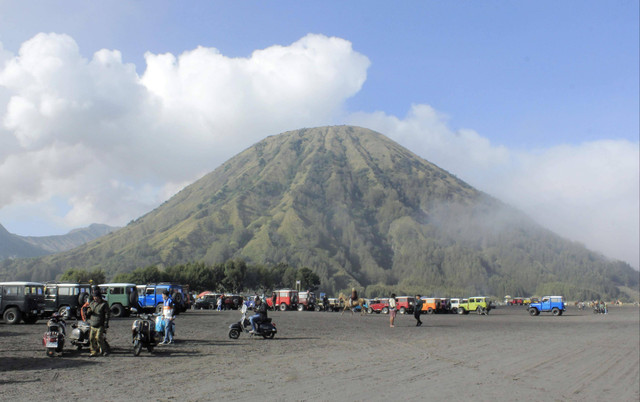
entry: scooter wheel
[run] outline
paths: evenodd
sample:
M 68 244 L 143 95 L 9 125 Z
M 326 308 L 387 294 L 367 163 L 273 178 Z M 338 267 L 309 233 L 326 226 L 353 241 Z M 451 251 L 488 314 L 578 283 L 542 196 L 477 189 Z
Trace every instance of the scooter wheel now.
M 231 329 L 229 332 L 229 337 L 232 339 L 238 339 L 240 335 L 240 331 L 236 329 Z
M 273 339 L 275 335 L 275 333 L 271 332 L 267 334 L 264 334 L 263 337 L 265 339 Z
M 138 356 L 140 353 L 142 348 L 142 344 L 139 339 L 135 339 L 133 343 L 133 354 L 134 356 Z

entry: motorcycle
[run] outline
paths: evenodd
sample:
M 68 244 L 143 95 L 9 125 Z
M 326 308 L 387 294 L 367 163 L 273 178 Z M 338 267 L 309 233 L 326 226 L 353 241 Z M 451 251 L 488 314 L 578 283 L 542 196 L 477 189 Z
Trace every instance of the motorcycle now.
M 66 330 L 66 322 L 59 313 L 54 313 L 47 322 L 47 332 L 44 333 L 43 338 L 43 344 L 45 347 L 47 356 L 52 357 L 57 353 L 62 354 L 65 340 Z
M 69 336 L 69 342 L 76 347 L 77 350 L 81 350 L 84 346 L 86 348 L 90 347 L 90 341 L 89 337 L 90 333 L 90 326 L 87 322 L 83 321 L 79 321 L 72 324 L 72 330 Z
M 247 315 L 247 306 L 243 305 L 241 309 L 241 319 L 237 322 L 230 325 L 229 336 L 232 339 L 238 339 L 242 332 L 250 333 L 251 328 L 251 324 Z M 273 339 L 277 331 L 276 327 L 271 318 L 268 318 L 263 321 L 256 321 L 256 331 L 253 335 L 261 336 L 265 339 Z
M 151 353 L 158 344 L 163 340 L 164 332 L 159 329 L 162 324 L 162 316 L 158 315 L 153 319 L 153 315 L 145 314 L 141 314 L 138 319 L 135 320 L 132 325 L 132 333 L 133 353 L 134 357 L 139 355 L 144 346 Z

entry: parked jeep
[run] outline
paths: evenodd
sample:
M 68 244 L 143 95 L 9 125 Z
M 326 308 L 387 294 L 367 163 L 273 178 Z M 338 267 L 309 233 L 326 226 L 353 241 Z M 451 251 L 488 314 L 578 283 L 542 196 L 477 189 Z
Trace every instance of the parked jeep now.
M 396 297 L 397 301 L 396 305 L 397 311 L 401 314 L 408 314 L 413 313 L 414 308 L 415 304 L 415 298 L 411 296 L 398 296 Z
M 197 299 L 194 304 L 194 309 L 217 309 L 217 301 L 221 294 L 215 294 L 211 293 Z
M 298 291 L 290 289 L 281 289 L 274 291 L 276 294 L 276 300 L 275 305 L 279 307 L 280 311 L 284 311 L 297 308 L 298 300 Z M 271 297 L 267 297 L 267 303 L 270 308 L 273 308 L 273 301 Z
M 367 311 L 369 314 L 376 313 L 388 314 L 389 312 L 389 303 L 388 299 L 376 299 L 370 301 Z
M 303 292 L 298 292 L 298 300 L 297 311 L 303 311 L 307 310 L 314 311 L 316 303 L 316 298 L 314 293 L 309 291 Z
M 34 324 L 37 320 L 44 312 L 44 284 L 35 282 L 0 282 L 0 312 L 5 323 L 12 325 L 17 324 L 22 320 L 27 324 Z
M 80 313 L 80 309 L 85 302 L 90 299 L 91 289 L 91 284 L 67 283 L 49 282 L 45 284 L 44 294 L 45 310 L 44 315 L 48 316 L 57 311 L 63 317 L 69 316 L 74 317 L 78 317 Z
M 454 313 L 454 314 L 458 312 L 458 307 L 461 301 L 461 299 L 459 298 L 451 298 L 450 301 L 450 312 Z
M 130 316 L 132 308 L 139 309 L 136 285 L 131 283 L 108 283 L 106 284 L 100 284 L 99 287 L 103 297 L 109 304 L 112 316 L 117 317 L 121 317 Z
M 536 302 L 532 302 L 529 306 L 528 311 L 531 316 L 536 316 L 543 312 L 551 312 L 555 316 L 562 315 L 565 310 L 565 305 L 564 301 L 563 296 L 543 296 L 542 301 Z
M 137 299 L 139 306 L 138 310 L 145 312 L 152 312 L 161 313 L 164 301 L 163 296 L 162 296 L 165 290 L 169 292 L 174 303 L 174 312 L 176 315 L 186 310 L 186 298 L 184 294 L 182 285 L 169 283 L 161 283 L 157 284 L 137 285 L 137 290 L 138 294 Z
M 422 313 L 431 314 L 438 312 L 441 310 L 441 300 L 438 298 L 434 298 L 422 297 L 423 302 L 422 309 L 421 308 Z
M 459 304 L 457 310 L 458 314 L 467 314 L 471 311 L 476 311 L 477 314 L 482 315 L 487 315 L 492 308 L 489 298 L 477 296 L 478 297 L 471 297 L 467 299 L 463 299 Z

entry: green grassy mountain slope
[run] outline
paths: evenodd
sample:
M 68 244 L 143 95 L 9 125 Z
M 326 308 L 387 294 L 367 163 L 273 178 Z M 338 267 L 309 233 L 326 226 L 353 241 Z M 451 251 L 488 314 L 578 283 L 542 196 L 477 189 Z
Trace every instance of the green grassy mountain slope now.
M 187 187 L 155 210 L 130 223 L 127 227 L 71 251 L 35 260 L 15 262 L 0 267 L 0 275 L 11 273 L 30 279 L 47 279 L 69 268 L 101 268 L 111 275 L 151 264 L 170 265 L 191 261 L 220 262 L 232 258 L 243 258 L 249 263 L 275 264 L 280 262 L 311 268 L 321 277 L 324 289 L 331 291 L 356 285 L 373 289 L 377 286 L 392 286 L 425 294 L 527 294 L 547 292 L 589 296 L 594 293 L 616 296 L 619 286 L 637 287 L 637 273 L 627 264 L 609 261 L 540 227 L 518 212 L 482 193 L 378 133 L 358 127 L 338 126 L 297 130 L 269 137 L 237 155 L 209 174 Z

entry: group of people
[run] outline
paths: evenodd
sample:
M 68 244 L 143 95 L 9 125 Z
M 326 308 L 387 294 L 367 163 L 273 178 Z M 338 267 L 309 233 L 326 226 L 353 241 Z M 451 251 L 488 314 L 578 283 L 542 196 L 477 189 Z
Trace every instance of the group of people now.
M 106 300 L 102 298 L 101 290 L 97 288 L 92 291 L 92 300 L 86 302 L 81 308 L 81 316 L 84 321 L 88 321 L 90 328 L 90 333 L 89 337 L 90 343 L 90 357 L 103 356 L 109 356 L 110 349 L 106 340 L 106 331 L 109 327 L 110 309 Z M 163 341 L 159 344 L 164 345 L 174 343 L 175 319 L 175 303 L 166 289 L 163 293 L 163 307 L 162 312 L 164 333 Z

